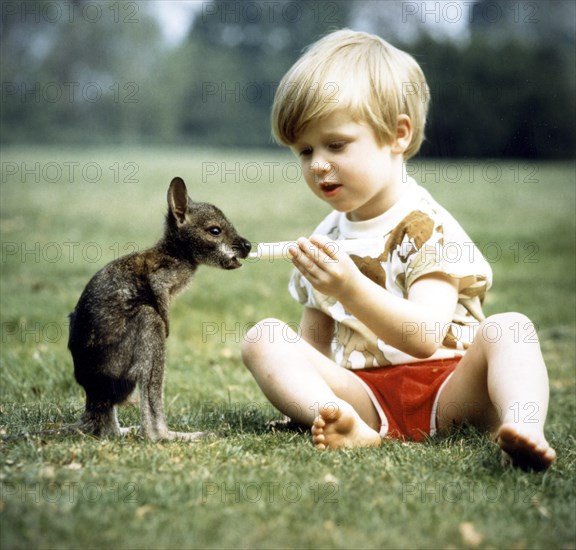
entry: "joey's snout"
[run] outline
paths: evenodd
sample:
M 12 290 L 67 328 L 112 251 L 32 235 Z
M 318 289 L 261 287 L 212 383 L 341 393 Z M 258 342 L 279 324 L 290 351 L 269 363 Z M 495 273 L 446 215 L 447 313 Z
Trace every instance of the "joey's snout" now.
M 238 258 L 245 259 L 248 255 L 253 245 L 248 241 L 240 237 L 230 248 L 229 261 L 225 262 L 223 266 L 226 269 L 236 269 L 242 266 Z
M 242 259 L 246 258 L 251 250 L 252 246 L 251 242 L 244 239 L 241 239 L 238 244 L 236 244 L 234 248 L 237 250 L 237 255 Z

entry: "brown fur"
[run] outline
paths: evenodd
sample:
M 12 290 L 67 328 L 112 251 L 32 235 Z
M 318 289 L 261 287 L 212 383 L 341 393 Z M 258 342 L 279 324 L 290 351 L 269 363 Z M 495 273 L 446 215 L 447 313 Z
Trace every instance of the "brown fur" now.
M 168 439 L 194 439 L 203 434 L 168 431 L 163 408 L 163 393 L 165 341 L 169 333 L 169 307 L 172 297 L 186 287 L 199 265 L 203 264 L 232 270 L 241 266 L 238 258 L 246 258 L 251 248 L 250 243 L 240 236 L 221 211 L 211 204 L 193 202 L 188 196 L 184 180 L 174 177 L 168 190 L 168 210 L 163 238 L 151 248 L 122 257 L 106 265 L 89 281 L 70 317 L 70 333 L 68 346 L 73 358 L 76 379 L 86 392 L 85 412 L 75 429 L 98 436 L 118 435 L 122 433 L 116 417 L 115 406 L 123 402 L 138 384 L 140 391 L 142 436 L 154 441 Z

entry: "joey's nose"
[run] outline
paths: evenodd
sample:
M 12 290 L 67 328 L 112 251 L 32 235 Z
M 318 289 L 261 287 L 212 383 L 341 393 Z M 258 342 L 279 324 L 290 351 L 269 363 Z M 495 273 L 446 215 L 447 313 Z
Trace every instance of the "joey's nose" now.
M 241 257 L 246 257 L 250 251 L 252 247 L 252 246 L 251 242 L 243 239 L 239 241 L 239 245 L 240 253 Z

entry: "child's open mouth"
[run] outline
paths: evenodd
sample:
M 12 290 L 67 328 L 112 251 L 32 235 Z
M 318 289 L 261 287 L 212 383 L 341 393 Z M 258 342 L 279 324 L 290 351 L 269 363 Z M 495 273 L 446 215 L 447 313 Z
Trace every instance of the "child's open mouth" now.
M 335 195 L 342 186 L 341 184 L 329 182 L 324 182 L 320 183 L 320 189 L 324 195 L 324 196 L 329 197 Z

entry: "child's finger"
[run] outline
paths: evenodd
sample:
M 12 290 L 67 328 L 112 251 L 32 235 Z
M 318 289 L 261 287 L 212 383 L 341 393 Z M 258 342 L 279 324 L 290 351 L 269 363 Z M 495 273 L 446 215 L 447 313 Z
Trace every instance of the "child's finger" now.
M 337 260 L 338 258 L 339 248 L 338 244 L 334 241 L 325 236 L 321 235 L 312 235 L 309 240 L 312 244 L 317 246 L 326 256 L 330 260 Z
M 292 258 L 292 262 L 295 268 L 307 279 L 314 284 L 318 276 L 320 276 L 321 272 L 310 250 L 311 246 L 311 243 L 306 244 L 306 239 L 302 243 L 298 242 L 298 248 L 294 247 L 290 251 Z
M 308 261 L 311 262 L 310 267 L 314 266 L 313 265 L 321 267 L 326 263 L 333 260 L 327 255 L 322 246 L 320 246 L 309 239 L 303 238 L 299 238 L 298 242 L 300 250 L 305 256 Z
M 299 248 L 296 243 L 292 243 L 288 248 L 288 253 L 291 259 L 297 258 L 297 257 L 299 254 Z

